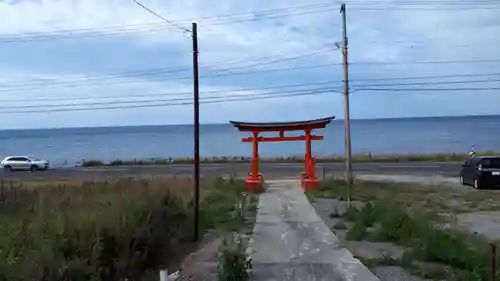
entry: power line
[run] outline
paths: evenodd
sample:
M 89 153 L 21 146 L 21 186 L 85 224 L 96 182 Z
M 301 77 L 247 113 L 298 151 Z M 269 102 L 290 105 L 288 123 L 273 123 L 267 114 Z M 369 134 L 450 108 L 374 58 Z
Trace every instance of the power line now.
M 98 96 L 90 97 L 88 96 L 84 97 L 62 98 L 37 98 L 9 100 L 0 100 L 0 102 L 5 103 L 28 102 L 35 102 L 58 101 L 64 101 L 87 100 L 116 99 L 130 98 L 153 97 L 176 96 L 192 95 L 192 92 L 173 92 L 171 93 L 143 94 L 128 95 L 120 96 Z M 307 83 L 297 84 L 289 84 L 263 87 L 243 88 L 216 90 L 203 91 L 202 94 L 225 93 L 259 91 L 273 89 L 277 89 L 296 88 L 321 85 L 338 83 L 338 81 L 320 81 L 318 82 Z
M 337 2 L 328 1 L 314 4 L 291 6 L 292 7 L 261 10 L 253 11 L 254 12 L 225 14 L 213 16 L 196 18 L 201 21 L 206 20 L 213 20 L 230 19 L 244 17 L 254 17 L 256 14 L 260 16 L 265 15 L 273 14 L 277 12 L 279 13 L 314 8 L 323 8 L 326 6 L 336 6 Z M 35 32 L 13 33 L 7 35 L 12 37 L 16 36 L 37 35 L 43 34 L 68 33 L 78 31 L 93 31 L 106 32 L 104 31 L 123 29 L 129 30 L 133 28 L 145 28 L 159 26 L 164 28 L 164 21 L 156 22 L 140 24 L 132 24 L 108 26 L 97 28 L 64 29 L 47 32 Z M 190 23 L 192 19 L 183 19 L 173 22 L 180 23 Z
M 496 76 L 500 75 L 500 73 L 471 73 L 469 74 L 460 74 L 444 75 L 422 76 L 397 77 L 384 77 L 370 78 L 354 79 L 350 79 L 350 81 L 358 82 L 365 81 L 372 81 L 377 80 L 375 81 L 390 80 L 403 80 L 424 79 L 429 79 L 450 78 L 472 77 L 489 76 Z
M 101 85 L 122 84 L 138 83 L 147 82 L 143 79 L 137 80 L 129 79 L 131 80 L 117 81 L 103 81 L 99 82 L 74 84 L 58 85 L 47 85 L 36 87 L 26 87 L 0 89 L 0 92 L 7 92 L 20 91 L 33 90 L 31 91 L 59 88 L 72 88 L 86 86 L 97 86 Z M 291 67 L 279 69 L 271 69 L 248 71 L 244 72 L 224 73 L 210 75 L 206 75 L 199 78 L 208 78 L 232 76 L 267 73 L 282 72 L 295 71 L 309 69 L 322 68 L 334 66 L 334 64 L 323 64 L 319 65 L 314 65 Z M 192 79 L 192 76 L 187 76 L 183 77 L 176 77 L 168 78 L 168 81 Z
M 45 40 L 52 40 L 100 36 L 130 34 L 132 32 L 149 32 L 166 31 L 165 27 L 159 23 L 150 23 L 148 24 L 122 25 L 99 28 L 68 29 L 49 32 L 39 32 L 19 33 L 8 35 L 11 38 L 2 40 L 3 43 Z M 202 25 L 207 27 L 245 21 L 258 21 L 275 18 L 326 12 L 333 11 L 340 2 L 338 1 L 328 1 L 328 2 L 298 6 L 286 8 L 256 11 L 252 13 L 232 14 L 200 18 L 202 20 L 211 20 L 212 24 Z M 344 3 L 353 5 L 353 8 L 359 10 L 368 10 L 401 9 L 401 6 L 408 11 L 408 7 L 416 7 L 429 6 L 426 10 L 447 8 L 445 6 L 451 6 L 455 9 L 489 9 L 500 8 L 497 2 L 462 2 L 458 3 L 454 2 L 439 1 L 431 2 L 431 1 L 416 3 L 396 3 L 389 1 L 376 2 L 370 1 L 343 1 Z M 134 0 L 132 0 L 146 10 L 176 28 L 189 32 L 190 30 L 179 25 L 186 20 L 174 21 L 169 20 Z M 360 4 L 363 7 L 355 7 Z M 489 6 L 479 6 L 485 4 Z
M 33 108 L 37 108 L 68 107 L 83 106 L 110 105 L 115 105 L 132 104 L 143 103 L 166 102 L 170 102 L 189 101 L 193 99 L 191 98 L 182 97 L 180 98 L 157 99 L 149 100 L 142 100 L 138 101 L 134 100 L 120 101 L 107 101 L 103 102 L 99 101 L 97 102 L 77 103 L 55 104 L 30 105 L 10 106 L 0 106 L 0 109 L 16 109 Z M 287 94 L 307 92 L 313 91 L 332 90 L 331 87 L 317 87 L 315 88 L 283 91 L 277 92 L 273 91 L 254 94 L 242 94 L 231 96 L 229 98 L 235 97 L 240 97 L 259 96 L 273 94 Z M 205 99 L 204 100 L 216 98 L 228 98 L 227 96 L 222 96 L 206 96 L 201 99 Z
M 188 105 L 192 105 L 192 101 L 187 101 L 183 102 L 172 103 L 172 102 L 153 104 L 137 104 L 126 106 L 119 106 L 97 107 L 91 108 L 93 107 L 73 108 L 70 109 L 66 108 L 58 109 L 36 110 L 10 111 L 0 111 L 0 114 L 9 114 L 32 113 L 64 112 L 99 110 L 125 109 L 140 108 L 165 107 L 171 106 Z M 275 94 L 264 96 L 266 95 L 259 96 L 258 94 L 241 97 L 218 97 L 219 99 L 203 100 L 199 102 L 205 104 L 222 103 L 243 101 L 256 100 L 260 100 L 281 98 L 285 97 L 289 98 L 290 97 L 309 96 L 332 92 L 334 90 L 320 90 L 316 91 L 312 91 L 307 93 L 283 94 Z
M 471 63 L 495 63 L 500 62 L 500 59 L 482 59 L 480 60 L 459 60 L 437 61 L 398 61 L 376 62 L 353 62 L 349 63 L 350 65 L 354 64 L 355 65 L 386 65 L 407 64 L 442 64 Z
M 189 96 L 193 94 L 190 92 L 172 92 L 168 93 L 163 93 L 139 94 L 119 96 L 105 96 L 62 98 L 39 98 L 8 100 L 0 100 L 3 103 L 30 102 L 63 101 L 91 100 L 114 99 L 124 99 L 131 98 L 177 96 Z M 330 84 L 338 84 L 342 81 L 329 80 L 331 81 L 321 81 L 309 83 L 279 85 L 264 87 L 259 87 L 241 88 L 218 90 L 210 90 L 201 92 L 204 94 L 217 94 L 215 93 L 230 94 L 236 92 L 241 92 L 258 91 L 274 89 L 301 88 L 301 87 L 316 86 Z M 426 85 L 454 84 L 479 83 L 500 82 L 500 79 L 492 79 L 488 80 L 472 80 L 450 81 L 439 81 L 421 82 L 405 83 L 383 84 L 376 84 L 354 85 L 354 88 L 359 88 L 356 90 L 362 90 L 366 87 L 397 86 Z M 470 77 L 486 75 L 500 75 L 500 73 L 482 74 L 447 75 L 435 76 L 427 76 L 405 77 L 385 78 L 386 80 L 399 79 L 410 79 L 460 77 Z M 359 79 L 355 81 L 363 81 L 384 80 L 384 78 L 380 79 L 372 78 L 373 79 L 359 80 Z
M 121 72 L 116 72 L 93 75 L 85 75 L 73 77 L 68 77 L 61 80 L 45 79 L 28 79 L 12 81 L 0 83 L 0 87 L 3 86 L 10 86 L 13 84 L 22 84 L 22 85 L 35 83 L 33 84 L 41 83 L 54 82 L 58 83 L 76 80 L 99 79 L 110 77 L 126 78 L 139 76 L 143 76 L 157 74 L 174 73 L 178 73 L 192 70 L 192 66 L 183 66 L 181 67 L 161 68 L 138 70 L 127 71 Z M 278 54 L 274 54 L 276 55 L 254 57 L 250 57 L 242 59 L 229 61 L 215 61 L 210 63 L 213 65 L 205 64 L 199 65 L 206 68 L 211 68 L 215 65 L 219 66 L 222 65 L 232 64 L 266 60 L 278 56 Z M 305 53 L 304 56 L 308 56 L 312 54 L 309 53 Z M 289 60 L 292 58 L 285 58 L 283 61 Z M 279 62 L 282 60 L 281 59 L 277 61 Z M 269 62 L 265 63 L 269 65 Z
M 472 9 L 478 7 L 498 7 L 498 1 L 493 0 L 491 1 L 413 1 L 405 2 L 401 1 L 397 2 L 391 1 L 343 1 L 347 4 L 355 8 L 367 9 L 383 7 L 401 7 L 420 8 L 424 7 L 442 9 L 440 8 L 457 9 Z M 363 7 L 356 7 L 357 4 Z
M 11 87 L 17 86 L 17 84 L 22 86 L 28 84 L 35 84 L 58 83 L 66 83 L 70 81 L 80 80 L 87 81 L 91 80 L 92 81 L 96 79 L 98 80 L 117 77 L 115 78 L 126 79 L 132 77 L 136 77 L 154 75 L 160 75 L 171 73 L 178 73 L 188 71 L 192 69 L 192 67 L 181 67 L 177 68 L 161 68 L 145 70 L 128 71 L 124 72 L 111 73 L 107 73 L 95 75 L 85 75 L 54 80 L 52 79 L 30 79 L 10 81 L 2 83 L 0 83 L 0 87 L 4 86 Z
M 380 84 L 376 84 L 358 85 L 355 86 L 359 87 L 369 87 L 390 86 L 401 86 L 422 85 L 432 85 L 453 84 L 457 84 L 478 83 L 485 83 L 500 82 L 500 79 L 490 79 L 486 80 L 474 80 L 452 81 L 444 81 L 422 82 L 402 83 Z
M 482 88 L 371 88 L 355 89 L 350 92 L 363 91 L 405 91 L 403 92 L 412 91 L 483 91 L 500 90 L 500 87 L 486 87 Z
M 326 53 L 334 49 L 332 48 L 328 48 L 326 49 L 320 50 L 307 53 L 295 56 L 272 60 L 265 62 L 261 62 L 254 64 L 249 65 L 232 67 L 233 68 L 228 69 L 216 70 L 216 73 L 218 73 L 226 71 L 231 71 L 237 69 L 241 69 L 250 67 L 266 65 L 271 64 L 284 62 L 303 58 L 317 55 Z
M 34 33 L 38 35 L 26 35 L 20 34 L 12 35 L 5 39 L 1 40 L 2 43 L 9 43 L 46 40 L 53 40 L 77 38 L 82 38 L 103 36 L 131 34 L 133 32 L 156 32 L 169 30 L 167 28 L 160 26 L 128 28 L 124 27 L 114 30 L 110 29 L 106 30 L 100 29 L 86 29 L 94 31 L 88 31 L 78 32 L 78 30 L 55 31 L 43 33 Z M 330 8 L 324 8 L 315 10 L 303 11 L 297 11 L 292 13 L 278 14 L 267 14 L 261 13 L 258 18 L 253 14 L 249 14 L 250 18 L 247 19 L 229 18 L 225 20 L 221 20 L 215 21 L 209 24 L 203 24 L 204 27 L 209 27 L 241 22 L 246 21 L 259 21 L 276 18 L 292 16 L 306 15 L 314 13 L 322 13 L 334 10 L 334 6 Z
M 101 81 L 104 77 L 94 76 L 87 76 L 88 80 L 83 77 L 78 79 L 84 80 L 79 84 L 57 84 L 60 83 L 67 83 L 68 79 L 64 81 L 60 81 L 47 85 L 47 81 L 32 80 L 33 82 L 29 80 L 17 81 L 17 83 L 28 84 L 26 83 L 46 83 L 40 87 L 19 87 L 10 83 L 0 84 L 0 86 L 7 86 L 8 88 L 0 88 L 0 92 L 13 91 L 36 90 L 41 90 L 49 88 L 59 88 L 106 85 L 115 84 L 124 84 L 141 82 L 145 82 L 144 78 L 138 79 L 129 79 L 129 77 L 118 77 L 119 81 Z M 333 66 L 342 64 L 337 63 L 303 66 L 292 67 L 280 69 L 269 69 L 241 72 L 228 72 L 237 69 L 242 69 L 257 66 L 288 61 L 327 52 L 326 50 L 303 54 L 298 56 L 282 58 L 249 65 L 239 66 L 213 71 L 216 73 L 202 76 L 204 78 L 242 75 L 263 73 L 267 73 L 300 70 Z M 398 64 L 453 64 L 460 63 L 464 64 L 469 63 L 499 63 L 500 59 L 493 59 L 489 60 L 462 60 L 440 61 L 408 61 L 386 62 L 354 62 L 349 64 L 360 65 L 375 65 Z M 186 67 L 177 69 L 159 69 L 147 71 L 129 72 L 127 76 L 149 76 L 149 78 L 169 73 L 175 73 L 190 70 Z M 479 76 L 497 75 L 497 73 L 489 74 L 471 74 L 461 75 L 439 76 L 406 77 L 394 78 L 374 78 L 371 80 L 398 79 L 416 79 L 433 78 Z M 168 80 L 178 80 L 191 79 L 191 76 L 183 77 L 169 77 Z M 121 73 L 105 74 L 101 76 L 119 76 L 127 73 Z M 352 81 L 363 81 L 359 79 Z M 371 79 L 363 79 L 367 81 Z
M 157 13 L 147 7 L 141 3 L 136 0 L 131 0 L 135 3 L 150 13 L 168 23 L 178 28 L 191 34 L 191 30 L 190 30 L 179 25 L 169 20 Z
M 190 67 L 181 67 L 179 68 L 164 68 L 147 70 L 122 72 L 116 73 L 110 73 L 99 75 L 91 75 L 68 78 L 61 80 L 52 81 L 52 83 L 67 83 L 68 81 L 81 80 L 84 82 L 90 82 L 102 80 L 104 78 L 108 77 L 122 79 L 127 79 L 131 77 L 144 76 L 152 76 L 173 73 L 184 72 L 193 69 Z M 323 49 L 294 56 L 270 60 L 265 61 L 266 57 L 260 57 L 241 60 L 235 62 L 249 62 L 263 60 L 257 63 L 248 65 L 238 66 L 225 69 L 212 70 L 216 73 L 219 73 L 227 71 L 231 71 L 237 69 L 242 69 L 257 66 L 279 63 L 303 58 L 325 53 L 331 50 L 331 48 L 327 49 Z M 14 82 L 0 83 L 0 87 L 4 86 L 11 87 L 17 87 L 16 83 L 24 86 L 27 84 L 45 84 L 51 81 L 46 80 L 33 79 L 29 80 L 20 80 Z M 212 64 L 220 65 L 231 64 L 231 62 L 226 61 L 222 62 L 215 62 Z M 213 67 L 205 64 L 204 67 L 208 68 Z

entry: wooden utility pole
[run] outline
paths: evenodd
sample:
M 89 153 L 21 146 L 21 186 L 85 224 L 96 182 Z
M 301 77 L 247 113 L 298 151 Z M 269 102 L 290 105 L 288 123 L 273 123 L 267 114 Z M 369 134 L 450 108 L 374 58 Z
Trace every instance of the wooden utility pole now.
M 193 21 L 192 26 L 193 52 L 193 86 L 194 108 L 194 158 L 193 156 L 194 164 L 194 176 L 193 174 L 194 182 L 194 240 L 197 241 L 199 240 L 199 204 L 200 182 L 200 172 L 199 133 L 199 83 L 198 60 L 198 46 L 197 23 Z
M 345 150 L 346 172 L 345 179 L 348 186 L 349 193 L 348 196 L 348 203 L 351 199 L 351 193 L 353 180 L 352 167 L 351 137 L 350 122 L 349 90 L 349 83 L 348 60 L 348 42 L 346 22 L 346 9 L 345 4 L 342 4 L 340 12 L 342 15 L 342 37 L 343 45 L 342 43 L 343 65 L 343 74 L 344 92 L 343 90 L 344 98 L 345 139 Z

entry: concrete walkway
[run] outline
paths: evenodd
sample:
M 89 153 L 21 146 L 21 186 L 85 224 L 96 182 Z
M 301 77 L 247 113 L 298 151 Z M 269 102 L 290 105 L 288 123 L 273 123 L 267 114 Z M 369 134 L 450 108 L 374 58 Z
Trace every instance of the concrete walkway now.
M 260 194 L 259 208 L 251 244 L 254 252 L 252 256 L 253 264 L 252 280 L 285 280 L 316 281 L 323 280 L 334 281 L 338 280 L 347 281 L 376 281 L 380 280 L 346 249 L 341 247 L 338 240 L 316 213 L 301 189 L 299 180 L 279 180 L 277 181 L 267 181 L 268 187 L 264 194 Z

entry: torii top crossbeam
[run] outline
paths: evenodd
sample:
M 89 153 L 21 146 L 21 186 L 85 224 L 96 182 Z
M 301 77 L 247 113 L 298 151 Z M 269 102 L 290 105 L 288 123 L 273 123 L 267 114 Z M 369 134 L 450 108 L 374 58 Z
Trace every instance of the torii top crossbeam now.
M 291 131 L 298 131 L 320 129 L 324 128 L 336 117 L 332 116 L 333 117 L 329 117 L 318 119 L 304 121 L 286 122 L 257 123 L 230 121 L 230 123 L 236 127 L 239 131 L 250 132 L 268 132 Z

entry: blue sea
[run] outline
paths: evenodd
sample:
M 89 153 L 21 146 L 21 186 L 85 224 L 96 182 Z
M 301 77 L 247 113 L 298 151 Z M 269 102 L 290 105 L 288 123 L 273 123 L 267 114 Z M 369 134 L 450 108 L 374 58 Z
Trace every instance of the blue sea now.
M 50 160 L 54 164 L 71 164 L 86 159 L 99 159 L 110 161 L 116 159 L 142 159 L 160 157 L 191 157 L 193 152 L 193 126 L 184 125 L 172 126 L 115 127 L 47 129 L 31 130 L 8 130 L 0 131 L 0 157 L 11 155 L 31 155 Z M 478 151 L 500 151 L 500 116 L 475 116 L 471 117 L 452 117 L 352 120 L 352 145 L 353 153 L 391 154 L 451 152 L 466 153 L 473 143 Z M 201 125 L 201 136 L 200 143 L 202 156 L 249 156 L 251 152 L 251 144 L 239 142 L 241 138 L 248 135 L 239 132 L 229 124 Z M 313 153 L 317 155 L 344 155 L 344 120 L 336 120 L 325 129 L 314 132 L 325 136 L 325 140 L 313 142 Z M 263 143 L 260 147 L 260 155 L 265 156 L 277 156 L 304 155 L 305 144 L 301 142 L 289 142 L 287 143 Z

